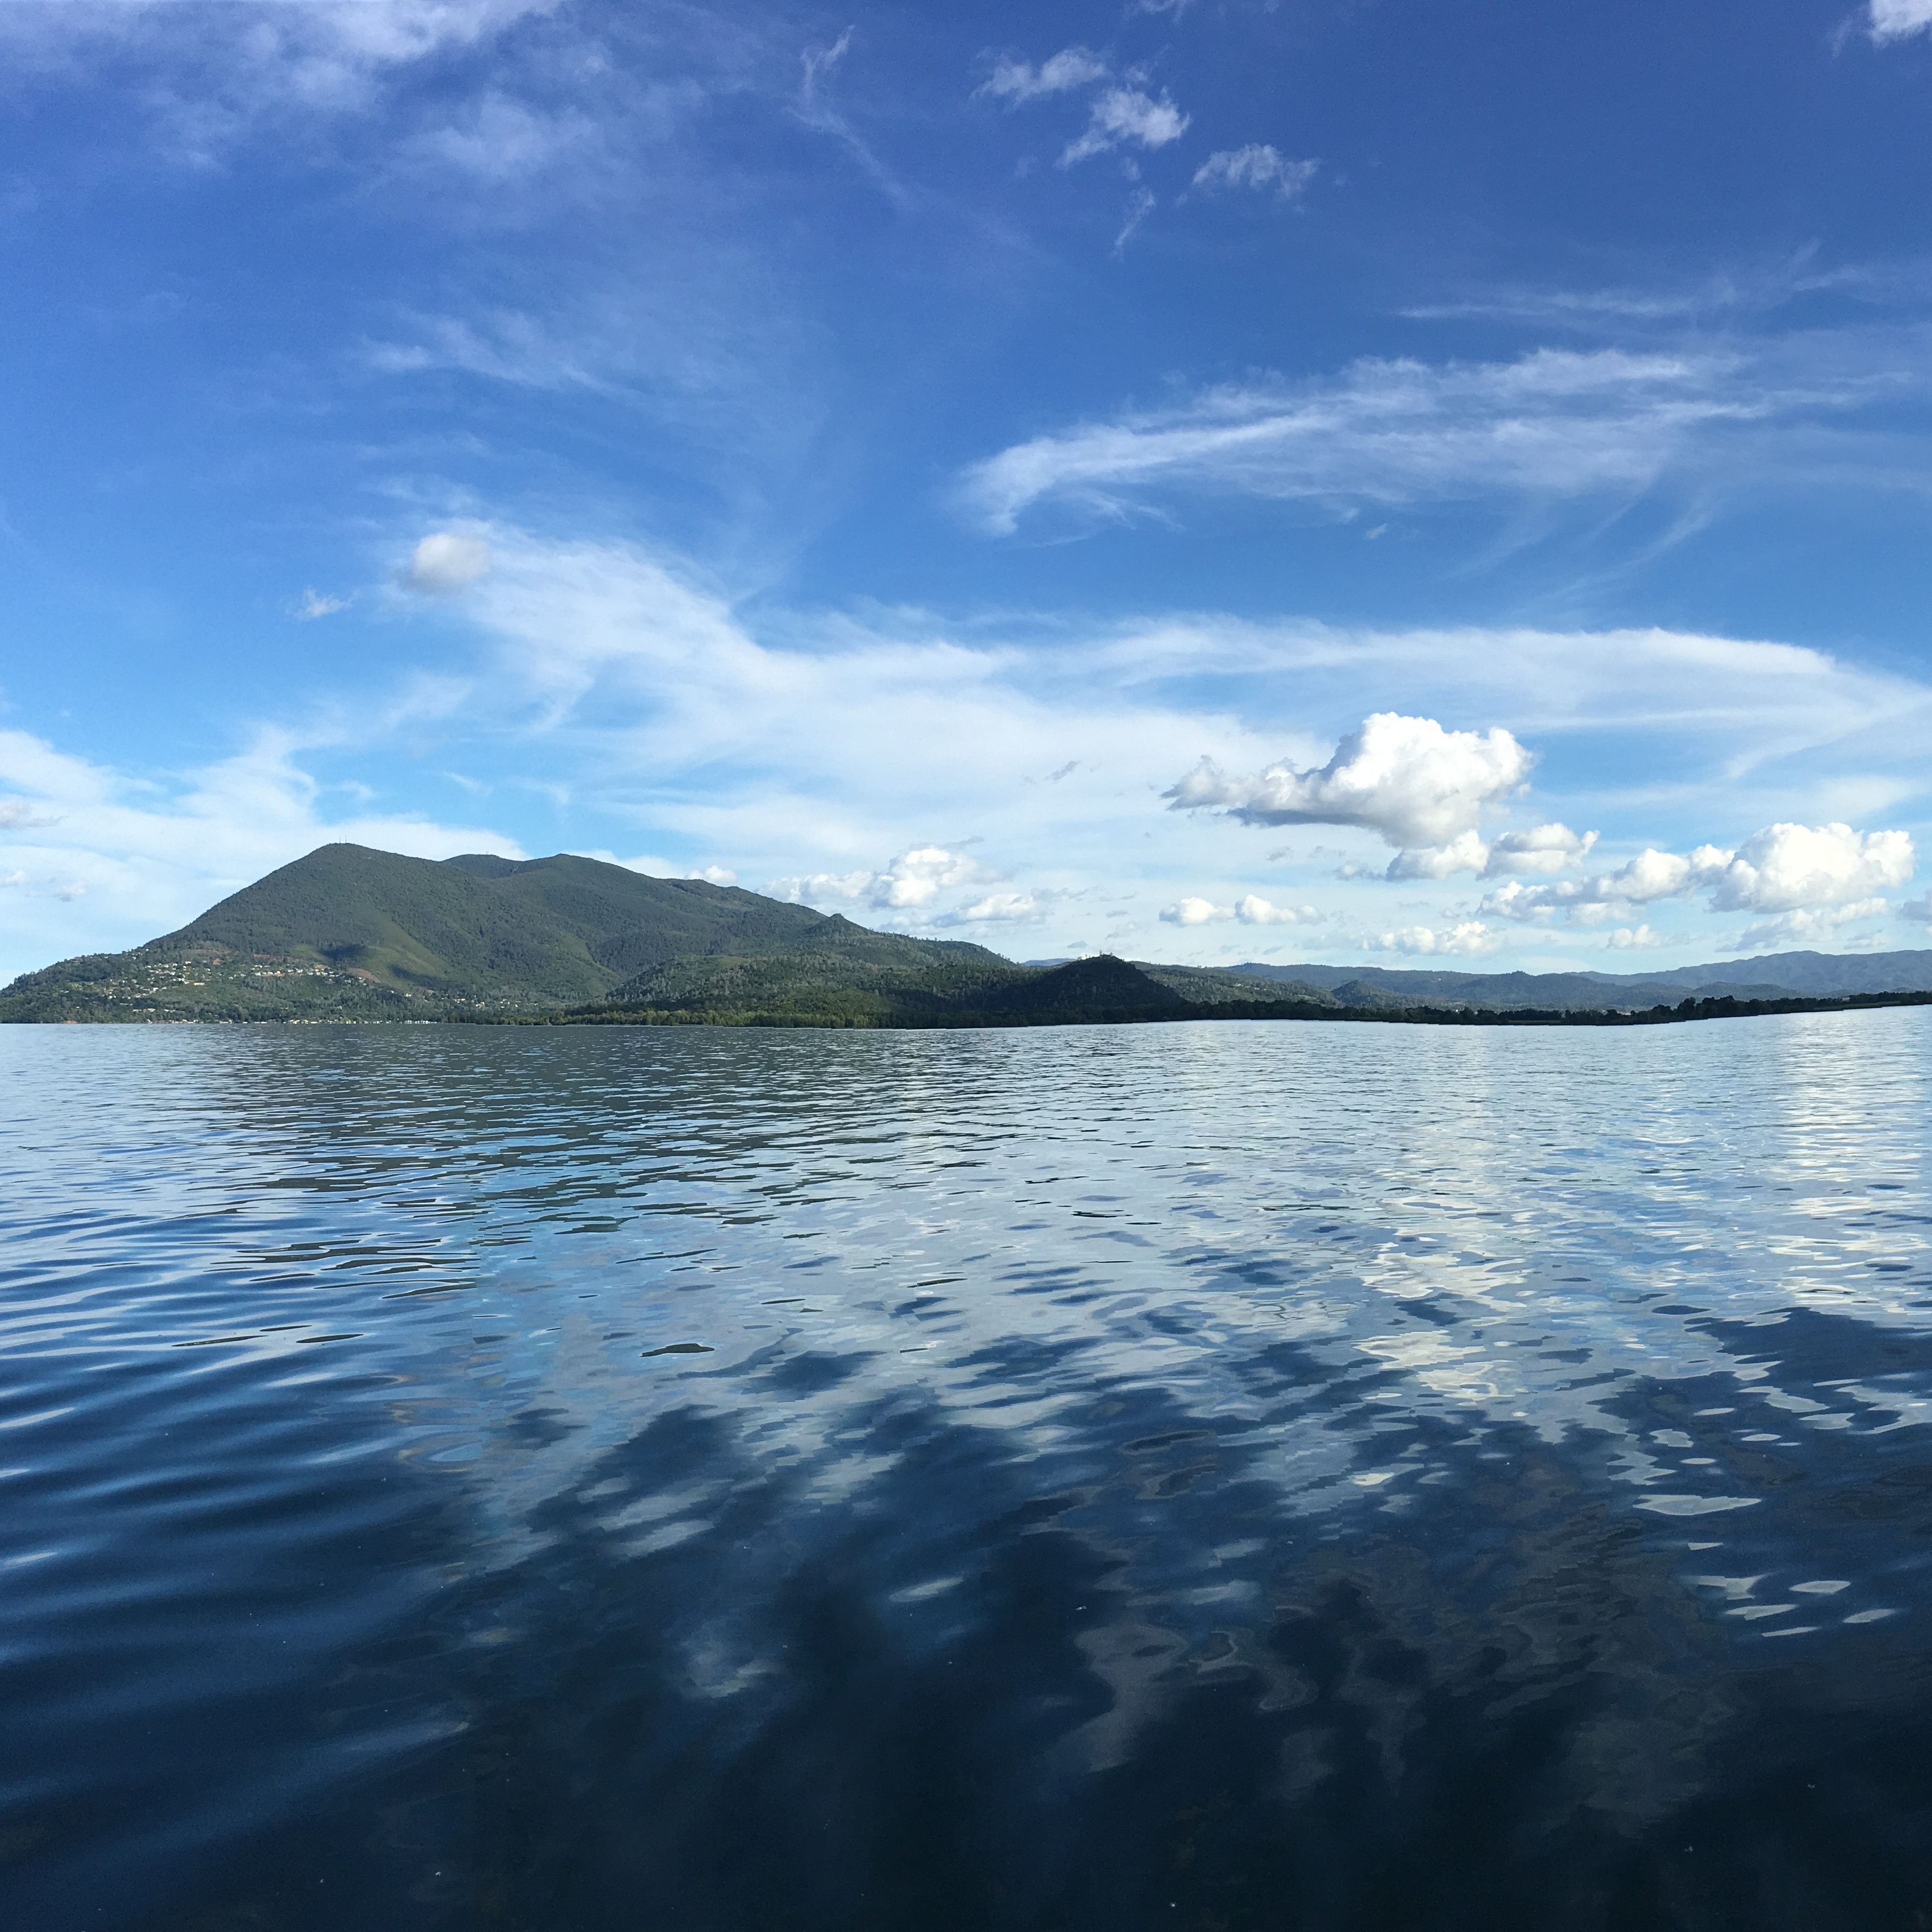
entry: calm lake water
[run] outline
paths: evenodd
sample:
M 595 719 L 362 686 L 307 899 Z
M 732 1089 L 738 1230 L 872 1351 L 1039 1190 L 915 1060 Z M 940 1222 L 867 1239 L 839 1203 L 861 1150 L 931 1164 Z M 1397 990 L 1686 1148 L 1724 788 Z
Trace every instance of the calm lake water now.
M 914 1932 L 970 1928 L 1922 1928 L 1932 1924 L 1932 1011 L 1902 1010 L 1600 1033 L 1223 1024 L 943 1034 L 310 1028 L 0 1028 L 0 1922 L 9 1928 Z

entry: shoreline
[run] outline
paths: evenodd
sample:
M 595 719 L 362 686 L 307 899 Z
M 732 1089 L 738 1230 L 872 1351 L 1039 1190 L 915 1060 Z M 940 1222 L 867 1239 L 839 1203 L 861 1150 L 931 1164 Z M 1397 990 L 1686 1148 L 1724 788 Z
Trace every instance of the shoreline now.
M 374 1018 L 256 1017 L 0 1020 L 8 1026 L 326 1026 L 633 1027 L 872 1031 L 956 1031 L 1091 1025 L 1130 1025 L 1230 1021 L 1496 1028 L 1613 1028 L 1682 1024 L 1702 1021 L 1932 1006 L 1932 991 L 1742 1000 L 1725 997 L 1637 1010 L 1337 1006 L 1286 1001 L 1023 1013 L 971 1012 L 879 1018 L 752 1012 L 690 1012 L 672 1009 L 586 1009 L 530 1014 L 461 1014 Z

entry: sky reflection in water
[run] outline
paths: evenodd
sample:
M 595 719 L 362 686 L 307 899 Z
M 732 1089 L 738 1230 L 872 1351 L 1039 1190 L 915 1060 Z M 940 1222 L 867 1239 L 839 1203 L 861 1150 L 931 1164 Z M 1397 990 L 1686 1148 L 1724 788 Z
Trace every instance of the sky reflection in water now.
M 5 1030 L 3 1663 L 21 1739 L 4 1780 L 0 1888 L 35 1926 L 1904 1924 L 1932 1903 L 1924 1613 L 1928 1401 L 1927 1015 L 1895 1011 L 1614 1034 L 1222 1024 L 945 1036 L 464 1030 Z

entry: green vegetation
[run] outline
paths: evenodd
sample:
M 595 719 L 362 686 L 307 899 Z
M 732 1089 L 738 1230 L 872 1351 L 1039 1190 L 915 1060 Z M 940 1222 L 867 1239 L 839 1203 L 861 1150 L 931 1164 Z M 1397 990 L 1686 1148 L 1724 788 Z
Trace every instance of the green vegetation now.
M 0 1022 L 476 1022 L 531 1024 L 940 1028 L 1214 1019 L 1404 1022 L 1429 1024 L 1645 1024 L 1692 1019 L 1932 1002 L 1932 954 L 1886 955 L 1886 967 L 1810 954 L 1784 956 L 1805 987 L 1735 982 L 1724 968 L 1694 988 L 1684 975 L 1496 974 L 1251 964 L 1230 970 L 1132 963 L 1102 955 L 1046 968 L 1019 966 L 980 946 L 880 933 L 809 908 L 699 880 L 657 879 L 570 854 L 520 862 L 476 854 L 435 862 L 338 844 L 323 848 L 224 900 L 179 931 L 122 954 L 87 956 L 21 976 L 0 993 Z M 1874 970 L 1894 974 L 1904 992 L 1868 986 Z M 1831 985 L 1834 963 L 1846 968 L 1851 985 Z
M 122 954 L 88 956 L 21 976 L 0 994 L 0 1021 L 430 1020 L 534 1012 L 608 998 L 627 982 L 674 962 L 808 955 L 826 986 L 861 986 L 872 973 L 994 974 L 1022 971 L 982 946 L 872 933 L 841 917 L 700 880 L 652 879 L 614 865 L 566 854 L 522 862 L 477 854 L 435 862 L 340 844 L 324 847 L 226 899 L 180 930 Z

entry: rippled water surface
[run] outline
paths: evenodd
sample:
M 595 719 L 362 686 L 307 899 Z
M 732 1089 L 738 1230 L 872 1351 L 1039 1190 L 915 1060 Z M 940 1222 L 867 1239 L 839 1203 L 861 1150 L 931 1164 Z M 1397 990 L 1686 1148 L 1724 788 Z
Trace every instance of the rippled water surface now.
M 1898 1927 L 1932 1925 L 1932 1255 L 1925 1160 L 1932 1012 L 1905 1010 L 1604 1033 L 1220 1024 L 933 1035 L 419 1028 L 0 1028 L 0 1924 L 24 1928 L 796 1929 Z

